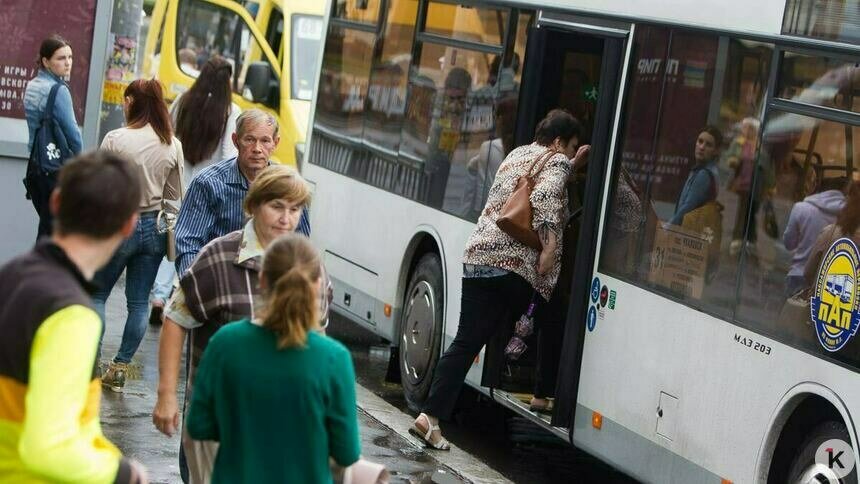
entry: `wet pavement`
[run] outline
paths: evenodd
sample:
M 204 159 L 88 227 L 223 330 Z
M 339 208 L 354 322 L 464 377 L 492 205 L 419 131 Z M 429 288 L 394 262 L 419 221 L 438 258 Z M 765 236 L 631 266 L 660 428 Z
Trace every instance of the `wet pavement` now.
M 151 483 L 180 483 L 178 464 L 179 436 L 168 438 L 156 430 L 151 421 L 151 413 L 156 401 L 158 337 L 160 326 L 150 326 L 132 363 L 125 389 L 121 395 L 105 389 L 102 400 L 102 425 L 105 435 L 121 449 L 124 454 L 140 461 L 148 468 Z M 389 425 L 370 415 L 368 411 L 388 419 L 398 415 L 400 423 L 407 417 L 372 393 L 359 386 L 359 415 L 363 457 L 371 461 L 385 464 L 392 476 L 392 483 L 451 483 L 470 482 L 460 472 L 444 465 L 430 452 L 418 446 L 416 442 L 391 429 Z M 121 278 L 107 303 L 107 325 L 102 352 L 102 363 L 106 364 L 118 349 L 125 319 L 124 279 Z M 480 465 L 469 470 L 475 475 L 489 475 L 494 474 Z M 180 378 L 179 401 L 183 398 L 184 375 Z M 501 479 L 474 479 L 489 482 L 505 482 Z
M 443 422 L 441 426 L 446 438 L 464 454 L 488 466 L 503 479 L 519 483 L 537 484 L 562 483 L 607 483 L 628 484 L 636 481 L 599 461 L 588 454 L 578 450 L 531 422 L 468 388 L 463 391 L 452 422 Z M 389 354 L 388 345 L 378 337 L 339 316 L 333 316 L 327 332 L 350 348 L 356 368 L 356 375 L 358 384 L 405 414 L 410 414 L 400 385 L 385 382 Z M 439 458 L 447 463 L 452 461 L 443 454 Z M 460 462 L 450 464 L 456 469 L 462 469 Z M 408 427 L 411 418 L 402 427 Z

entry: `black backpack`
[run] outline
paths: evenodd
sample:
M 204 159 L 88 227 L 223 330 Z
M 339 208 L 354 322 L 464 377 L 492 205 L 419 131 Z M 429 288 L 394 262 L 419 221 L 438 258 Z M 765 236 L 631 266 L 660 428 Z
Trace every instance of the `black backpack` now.
M 36 131 L 28 162 L 26 175 L 23 181 L 26 189 L 28 199 L 32 197 L 42 184 L 40 181 L 46 179 L 54 180 L 58 171 L 72 154 L 65 136 L 60 127 L 54 115 L 54 108 L 57 92 L 63 86 L 68 86 L 63 82 L 58 82 L 51 88 L 40 124 Z

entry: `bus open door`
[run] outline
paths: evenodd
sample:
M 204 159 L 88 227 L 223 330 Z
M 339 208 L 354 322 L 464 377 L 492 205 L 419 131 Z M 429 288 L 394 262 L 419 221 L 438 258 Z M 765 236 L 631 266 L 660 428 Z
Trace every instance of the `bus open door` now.
M 542 17 L 529 34 L 521 98 L 536 100 L 522 105 L 517 122 L 517 145 L 530 143 L 538 121 L 554 108 L 568 109 L 582 124 L 581 144 L 591 144 L 590 159 L 586 173 L 581 174 L 578 181 L 569 185 L 569 197 L 575 206 L 571 208 L 574 242 L 565 244 L 565 258 L 572 258 L 572 268 L 559 283 L 569 294 L 560 355 L 554 409 L 549 424 L 555 428 L 569 428 L 572 443 L 580 367 L 590 304 L 590 290 L 596 254 L 602 203 L 609 164 L 616 113 L 619 80 L 627 31 L 611 28 L 601 29 Z

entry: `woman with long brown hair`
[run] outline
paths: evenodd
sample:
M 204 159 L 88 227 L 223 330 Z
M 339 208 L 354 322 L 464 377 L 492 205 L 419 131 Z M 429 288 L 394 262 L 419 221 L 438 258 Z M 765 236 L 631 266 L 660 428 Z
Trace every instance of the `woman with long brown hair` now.
M 136 351 L 145 332 L 148 310 L 148 296 L 160 263 L 166 252 L 166 234 L 156 231 L 156 218 L 159 211 L 178 213 L 183 162 L 182 144 L 174 137 L 160 82 L 140 79 L 132 82 L 124 91 L 124 110 L 127 126 L 108 132 L 100 148 L 121 154 L 134 161 L 143 187 L 139 210 L 139 221 L 133 235 L 123 243 L 107 265 L 95 275 L 94 281 L 98 287 L 93 296 L 96 308 L 105 323 L 105 302 L 121 273 L 126 270 L 126 292 L 128 314 L 119 350 L 102 379 L 103 384 L 118 393 L 124 386 L 127 366 Z M 104 196 L 108 197 L 123 187 L 105 187 Z
M 235 130 L 236 120 L 241 112 L 240 107 L 231 101 L 231 88 L 232 66 L 222 57 L 216 55 L 209 59 L 203 66 L 198 77 L 189 90 L 178 97 L 171 106 L 171 110 L 177 137 L 182 143 L 185 160 L 185 172 L 186 184 L 204 168 L 215 162 L 236 156 L 237 151 L 231 137 Z
M 232 140 L 232 136 L 236 128 L 236 121 L 241 112 L 240 107 L 231 101 L 231 87 L 232 67 L 223 57 L 215 55 L 204 64 L 195 82 L 188 91 L 178 97 L 170 107 L 177 138 L 181 140 L 185 159 L 183 185 L 187 186 L 196 175 L 211 164 L 237 156 L 237 150 Z M 175 273 L 174 263 L 165 259 L 159 268 L 150 298 L 153 310 L 149 321 L 156 322 L 160 321 L 163 308 L 172 289 Z

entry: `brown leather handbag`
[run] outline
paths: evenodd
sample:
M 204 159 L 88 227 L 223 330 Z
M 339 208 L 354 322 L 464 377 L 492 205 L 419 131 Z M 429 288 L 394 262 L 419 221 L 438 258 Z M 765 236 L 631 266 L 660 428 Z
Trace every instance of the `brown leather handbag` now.
M 532 208 L 530 197 L 536 183 L 535 179 L 542 170 L 548 160 L 558 152 L 552 149 L 548 150 L 536 158 L 524 175 L 519 178 L 513 192 L 502 208 L 496 223 L 501 230 L 522 244 L 539 251 L 543 248 L 542 243 L 537 233 L 533 230 L 532 215 Z M 539 167 L 533 172 L 535 166 Z

